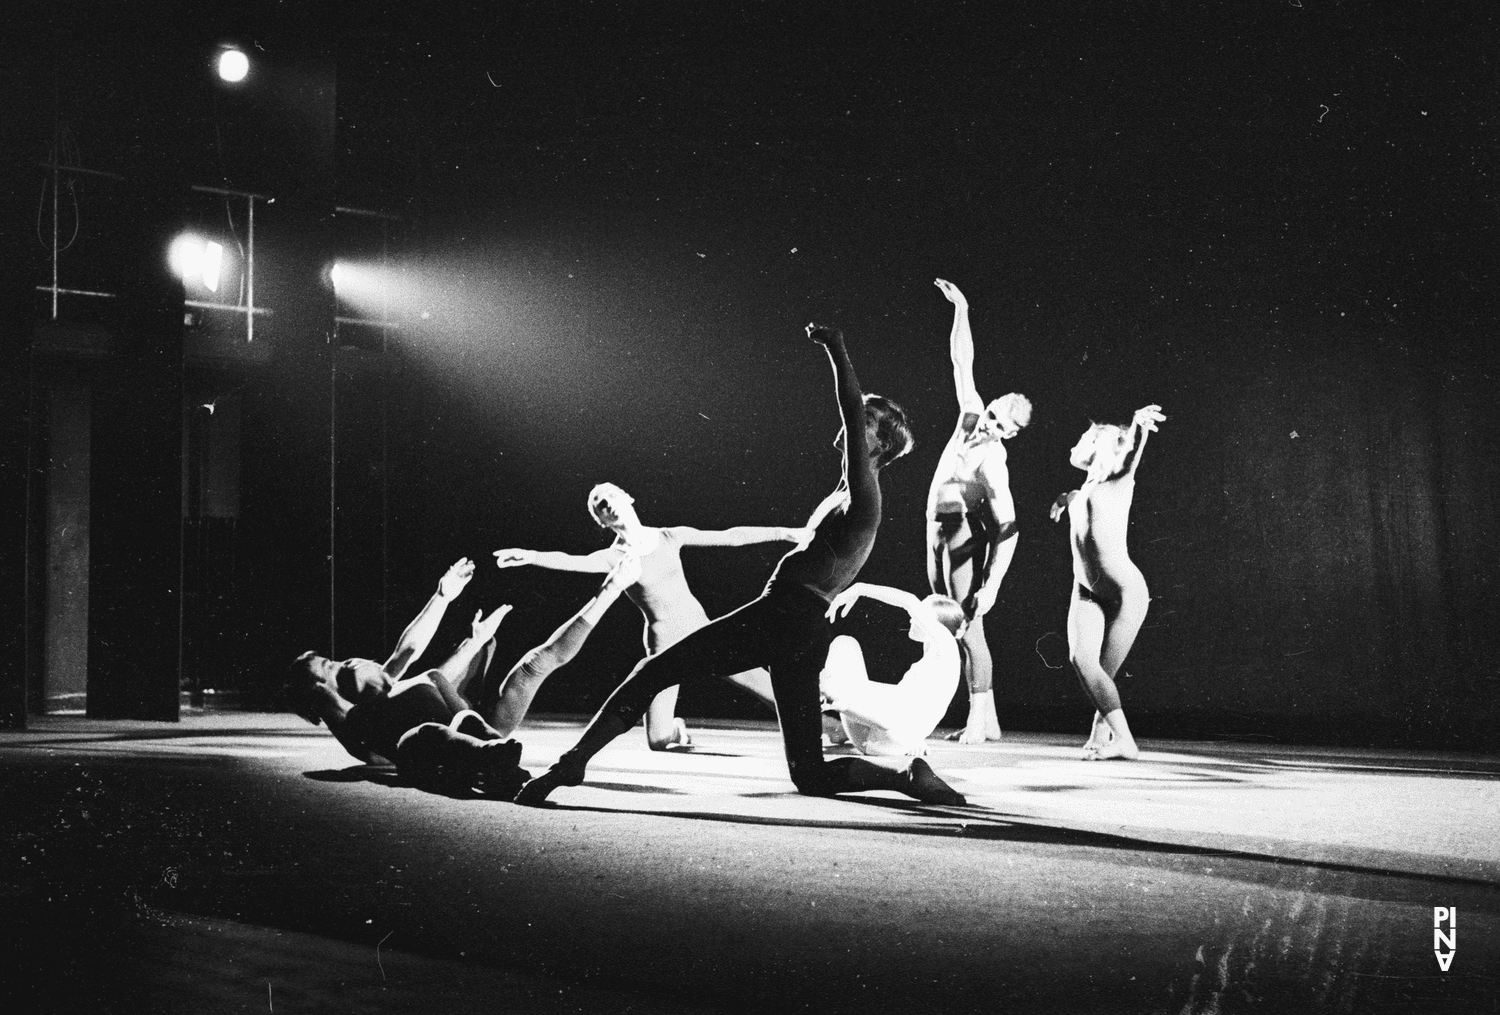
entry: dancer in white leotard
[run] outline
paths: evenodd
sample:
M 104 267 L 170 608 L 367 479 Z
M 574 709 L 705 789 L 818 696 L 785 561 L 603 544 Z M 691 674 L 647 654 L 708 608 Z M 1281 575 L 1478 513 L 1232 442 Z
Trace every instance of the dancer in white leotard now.
M 641 575 L 625 592 L 645 619 L 644 643 L 648 655 L 657 653 L 707 624 L 710 618 L 687 584 L 680 556 L 683 547 L 739 546 L 772 541 L 800 542 L 807 534 L 806 529 L 769 526 L 739 526 L 717 531 L 681 526 L 660 528 L 644 526 L 636 513 L 631 496 L 613 483 L 600 483 L 588 494 L 588 508 L 598 524 L 616 537 L 609 547 L 584 555 L 514 548 L 494 551 L 498 567 L 530 565 L 558 570 L 601 573 L 611 570 L 625 554 L 640 557 Z M 692 743 L 683 720 L 675 718 L 676 685 L 657 694 L 646 716 L 647 741 L 654 751 Z M 774 708 L 769 676 L 763 667 L 727 677 Z
M 848 634 L 834 638 L 820 680 L 820 690 L 829 706 L 838 711 L 842 736 L 834 737 L 835 741 L 846 739 L 864 754 L 880 756 L 920 756 L 926 753 L 925 741 L 943 717 L 959 683 L 960 655 L 957 640 L 966 624 L 962 605 L 952 598 L 935 594 L 922 599 L 906 591 L 859 581 L 834 598 L 827 615 L 831 621 L 847 614 L 853 603 L 864 596 L 905 610 L 911 619 L 909 637 L 923 646 L 923 654 L 896 685 L 869 680 L 860 643 Z

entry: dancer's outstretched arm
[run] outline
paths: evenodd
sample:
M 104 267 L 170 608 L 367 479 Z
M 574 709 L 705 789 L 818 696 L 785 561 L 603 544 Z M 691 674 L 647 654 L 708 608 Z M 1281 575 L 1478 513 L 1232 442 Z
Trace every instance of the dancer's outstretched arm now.
M 503 568 L 530 565 L 555 570 L 589 573 L 607 573 L 619 560 L 619 552 L 610 548 L 606 548 L 583 555 L 554 551 L 541 551 L 518 548 L 509 548 L 494 551 L 497 566 Z
M 1117 479 L 1127 475 L 1133 478 L 1149 434 L 1157 429 L 1157 423 L 1166 420 L 1159 405 L 1149 405 L 1136 411 L 1127 436 L 1131 448 L 1122 459 L 1119 468 L 1108 478 Z
M 1077 489 L 1059 494 L 1049 509 L 1049 519 L 1057 523 L 1065 515 L 1072 500 L 1079 493 Z
M 733 547 L 775 541 L 800 542 L 809 534 L 806 528 L 770 526 L 737 526 L 721 530 L 703 530 L 688 526 L 674 526 L 670 530 L 683 546 Z
M 454 563 L 442 577 L 437 590 L 401 634 L 393 651 L 383 668 L 392 681 L 399 680 L 413 661 L 426 651 L 440 624 L 449 603 L 460 595 L 473 576 L 475 564 L 466 557 Z
M 846 616 L 853 604 L 861 598 L 870 598 L 904 610 L 928 638 L 934 638 L 947 632 L 930 606 L 913 594 L 900 589 L 871 583 L 857 582 L 834 598 L 827 612 L 827 616 L 830 621 Z
M 936 279 L 935 284 L 943 294 L 954 306 L 954 318 L 950 336 L 950 357 L 953 369 L 956 392 L 961 415 L 967 413 L 981 414 L 986 406 L 977 391 L 973 376 L 974 344 L 969 321 L 967 300 L 957 286 L 943 279 Z

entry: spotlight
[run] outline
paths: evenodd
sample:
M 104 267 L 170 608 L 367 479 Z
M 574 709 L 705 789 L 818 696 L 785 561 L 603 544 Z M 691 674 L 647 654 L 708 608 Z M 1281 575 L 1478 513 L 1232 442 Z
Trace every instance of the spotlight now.
M 209 241 L 204 244 L 202 264 L 202 276 L 205 286 L 212 292 L 217 292 L 223 260 L 223 246 L 216 242 Z
M 227 255 L 223 244 L 203 238 L 192 233 L 183 233 L 172 242 L 168 252 L 168 258 L 171 268 L 185 283 L 199 284 L 210 292 L 216 293 L 231 264 L 231 260 Z
M 245 52 L 233 47 L 224 49 L 220 52 L 217 62 L 217 71 L 221 79 L 230 83 L 236 83 L 241 81 L 247 76 L 249 68 L 249 62 Z
M 170 267 L 179 277 L 186 281 L 201 275 L 204 255 L 204 245 L 201 239 L 191 234 L 183 234 L 174 239 L 169 249 L 168 256 Z
M 336 294 L 344 281 L 347 270 L 342 263 L 336 262 L 328 269 L 328 280 Z

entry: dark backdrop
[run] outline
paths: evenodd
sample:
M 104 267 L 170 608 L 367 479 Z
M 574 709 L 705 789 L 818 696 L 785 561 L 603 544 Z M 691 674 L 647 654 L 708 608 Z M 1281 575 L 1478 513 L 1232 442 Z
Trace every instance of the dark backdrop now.
M 1131 527 L 1132 550 L 1154 599 L 1121 689 L 1143 736 L 1285 737 L 1317 742 L 1494 746 L 1486 717 L 1497 703 L 1495 553 L 1495 17 L 1488 8 L 1392 13 L 1306 1 L 1249 5 L 880 6 L 826 13 L 783 4 L 366 5 L 286 30 L 273 8 L 248 29 L 269 53 L 314 39 L 337 65 L 337 122 L 328 201 L 401 212 L 398 378 L 383 394 L 395 436 L 382 462 L 390 595 L 376 612 L 367 591 L 349 591 L 338 651 L 377 654 L 456 556 L 478 558 L 481 574 L 438 638 L 434 655 L 457 641 L 474 606 L 513 601 L 501 665 L 544 636 L 592 591 L 585 576 L 490 569 L 489 551 L 509 544 L 583 551 L 603 544 L 582 503 L 600 478 L 626 486 L 648 523 L 798 524 L 838 477 L 829 369 L 799 331 L 813 317 L 844 326 L 864 385 L 903 401 L 916 421 L 918 449 L 888 472 L 886 522 L 864 578 L 921 590 L 924 489 L 955 412 L 945 344 L 951 312 L 930 281 L 951 278 L 972 301 L 980 393 L 1026 392 L 1037 414 L 1010 449 L 1022 542 L 991 621 L 1002 726 L 1083 731 L 1088 709 L 1064 661 L 1069 563 L 1064 533 L 1045 519 L 1051 498 L 1079 481 L 1065 453 L 1091 419 L 1123 421 L 1141 404 L 1160 402 L 1169 417 L 1145 454 Z M 264 535 L 245 594 L 257 619 L 255 670 L 328 638 L 323 522 L 306 501 L 328 466 L 313 435 L 328 426 L 309 378 L 326 369 L 309 327 L 258 382 L 270 444 L 247 443 L 246 524 Z M 635 653 L 640 622 L 622 607 L 538 699 L 538 708 L 593 708 Z M 689 576 L 712 614 L 753 596 L 776 557 L 775 546 L 690 553 Z M 913 656 L 894 616 L 870 608 L 853 625 L 893 678 Z M 710 688 L 689 695 L 690 710 L 756 715 L 753 705 Z

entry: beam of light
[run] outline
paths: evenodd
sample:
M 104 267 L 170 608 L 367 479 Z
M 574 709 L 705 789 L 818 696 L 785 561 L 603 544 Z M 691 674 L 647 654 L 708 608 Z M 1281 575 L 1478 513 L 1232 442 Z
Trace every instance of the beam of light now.
M 222 80 L 229 83 L 236 83 L 241 81 L 247 76 L 249 68 L 249 62 L 245 53 L 235 48 L 226 48 L 220 52 L 217 62 L 217 72 Z
M 223 263 L 223 246 L 216 242 L 209 241 L 204 244 L 202 258 L 202 281 L 211 292 L 217 292 Z

